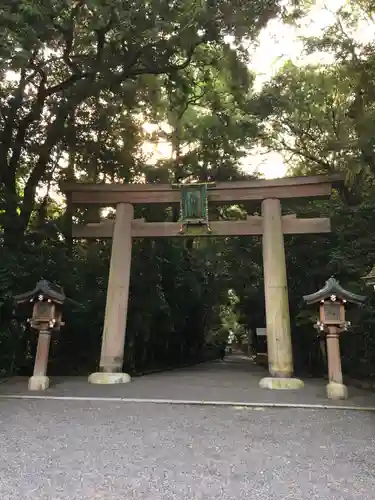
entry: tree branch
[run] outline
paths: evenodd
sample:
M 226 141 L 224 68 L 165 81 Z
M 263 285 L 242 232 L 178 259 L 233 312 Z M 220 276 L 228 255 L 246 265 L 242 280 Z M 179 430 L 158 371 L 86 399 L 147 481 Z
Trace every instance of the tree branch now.
M 81 74 L 81 71 L 77 64 L 74 63 L 70 57 L 74 42 L 75 30 L 74 30 L 78 15 L 81 9 L 85 2 L 83 0 L 79 0 L 71 10 L 69 18 L 67 27 L 62 26 L 55 21 L 53 17 L 50 18 L 51 22 L 54 27 L 62 36 L 65 43 L 63 54 L 63 60 L 70 70 L 75 74 Z
M 25 186 L 20 216 L 20 231 L 25 231 L 29 222 L 34 205 L 36 189 L 40 181 L 44 175 L 48 164 L 50 160 L 50 156 L 53 148 L 58 142 L 63 135 L 65 123 L 69 114 L 71 111 L 71 103 L 63 102 L 58 109 L 55 120 L 48 125 L 47 130 L 46 138 L 41 148 L 38 160 L 30 174 Z
M 165 64 L 161 66 L 144 65 L 144 67 L 139 67 L 131 71 L 131 67 L 134 67 L 145 48 L 144 47 L 136 53 L 136 57 L 132 57 L 131 66 L 127 66 L 120 75 L 115 75 L 114 77 L 116 81 L 118 81 L 146 74 L 151 74 L 156 75 L 169 73 L 173 71 L 179 71 L 184 69 L 188 67 L 192 59 L 196 49 L 201 45 L 208 41 L 208 36 L 207 34 L 202 37 L 189 48 L 183 62 L 179 64 Z
M 293 147 L 289 145 L 283 140 L 281 140 L 280 143 L 281 146 L 280 151 L 285 150 L 289 151 L 295 155 L 300 156 L 309 160 L 325 168 L 327 171 L 332 173 L 333 170 L 331 164 L 321 158 L 319 158 L 306 151 L 296 148 Z
M 0 155 L 2 166 L 0 169 L 0 181 L 4 181 L 4 176 L 8 175 L 8 156 L 12 143 L 12 137 L 17 113 L 24 101 L 24 93 L 27 82 L 26 79 L 26 68 L 23 68 L 21 72 L 20 81 L 8 111 L 0 141 Z
M 22 150 L 23 146 L 24 148 L 25 139 L 29 126 L 34 122 L 39 120 L 41 116 L 46 97 L 46 91 L 45 87 L 46 75 L 42 72 L 42 79 L 39 85 L 38 93 L 35 101 L 30 112 L 23 118 L 19 124 L 15 140 L 14 140 L 12 156 L 11 157 L 8 169 L 16 173 Z

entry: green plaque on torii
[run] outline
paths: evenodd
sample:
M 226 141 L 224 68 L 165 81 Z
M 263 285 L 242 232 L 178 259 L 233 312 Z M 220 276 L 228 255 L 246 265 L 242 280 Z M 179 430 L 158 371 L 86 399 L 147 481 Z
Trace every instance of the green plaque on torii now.
M 214 183 L 194 183 L 192 184 L 185 184 L 173 185 L 173 187 L 178 187 L 181 193 L 180 208 L 180 217 L 181 227 L 180 234 L 187 234 L 198 235 L 204 233 L 210 233 L 211 231 L 208 218 L 208 188 L 215 185 Z

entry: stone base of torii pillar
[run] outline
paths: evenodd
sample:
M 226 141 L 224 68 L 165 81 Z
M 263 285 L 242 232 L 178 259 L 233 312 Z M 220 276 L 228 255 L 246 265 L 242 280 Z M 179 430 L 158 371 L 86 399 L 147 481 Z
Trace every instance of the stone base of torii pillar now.
M 99 372 L 95 372 L 90 375 L 87 382 L 94 384 L 118 384 L 127 383 L 131 381 L 131 377 L 125 373 L 111 373 Z
M 304 383 L 302 380 L 295 378 L 291 378 L 267 377 L 260 380 L 259 386 L 264 389 L 285 390 L 293 390 L 300 389 L 304 387 Z

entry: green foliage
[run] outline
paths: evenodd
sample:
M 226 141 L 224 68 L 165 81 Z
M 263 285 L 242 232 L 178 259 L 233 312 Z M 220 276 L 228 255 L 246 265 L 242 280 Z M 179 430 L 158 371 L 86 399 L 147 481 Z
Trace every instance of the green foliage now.
M 246 66 L 246 46 L 280 9 L 277 0 L 257 1 L 249 5 L 242 2 L 185 0 L 181 2 L 107 0 L 71 1 L 19 0 L 0 5 L 0 26 L 2 33 L 0 44 L 0 222 L 3 247 L 0 274 L 1 313 L 0 366 L 9 373 L 29 368 L 35 346 L 27 331 L 11 318 L 10 294 L 30 288 L 42 276 L 60 283 L 72 297 L 83 304 L 81 310 L 68 313 L 64 332 L 54 345 L 52 371 L 86 372 L 97 367 L 100 348 L 109 260 L 109 248 L 106 242 L 74 242 L 71 236 L 71 220 L 92 221 L 100 217 L 97 210 L 79 208 L 75 213 L 69 201 L 66 208 L 57 187 L 62 179 L 96 182 L 138 182 L 145 178 L 151 182 L 191 176 L 205 179 L 214 165 L 219 179 L 227 179 L 236 174 L 237 161 L 252 144 L 255 127 L 244 111 L 252 78 Z M 217 252 L 221 245 L 142 241 L 134 243 L 126 354 L 127 368 L 134 371 L 199 359 L 206 335 L 219 320 L 219 306 L 228 288 L 226 270 Z M 143 125 L 170 123 L 173 129 L 170 138 L 175 157 L 156 168 L 149 163 L 144 142 L 166 138 L 163 131 L 151 135 Z M 150 220 L 168 220 L 176 215 L 159 207 L 138 207 L 136 212 Z M 179 144 L 191 145 L 187 152 Z
M 373 124 L 375 119 L 374 102 L 375 54 L 373 40 L 360 41 L 355 33 L 361 22 L 373 26 L 373 4 L 367 0 L 347 3 L 337 14 L 336 19 L 319 37 L 304 39 L 306 54 L 321 50 L 331 55 L 333 64 L 296 66 L 289 62 L 256 96 L 252 91 L 254 76 L 249 70 L 249 47 L 268 20 L 280 14 L 286 22 L 298 24 L 300 17 L 314 2 L 296 2 L 282 10 L 278 1 L 232 2 L 226 0 L 169 2 L 111 1 L 21 0 L 0 5 L 0 221 L 2 241 L 0 265 L 0 373 L 30 373 L 35 349 L 35 339 L 26 328 L 24 312 L 13 318 L 11 295 L 31 288 L 41 276 L 57 282 L 83 307 L 66 312 L 66 327 L 53 344 L 50 373 L 85 373 L 97 368 L 104 313 L 110 250 L 108 242 L 74 242 L 69 234 L 72 220 L 98 220 L 99 212 L 81 208 L 76 212 L 61 199 L 58 186 L 63 179 L 96 182 L 175 182 L 182 179 L 223 181 L 245 178 L 238 165 L 258 141 L 268 149 L 282 153 L 293 175 L 344 173 L 346 180 L 329 202 L 292 203 L 283 207 L 286 212 L 295 211 L 301 216 L 331 216 L 333 230 L 330 235 L 298 235 L 286 238 L 290 304 L 297 371 L 306 368 L 316 335 L 311 323 L 316 313 L 302 305 L 302 296 L 321 287 L 332 273 L 350 290 L 363 293 L 360 277 L 375 263 L 374 188 L 375 164 Z M 124 369 L 136 372 L 202 360 L 206 341 L 227 336 L 231 330 L 241 339 L 244 331 L 265 325 L 261 238 L 212 238 L 197 240 L 136 240 L 134 246 Z M 365 377 L 375 373 L 375 300 L 372 296 L 365 308 L 349 311 L 355 330 L 343 337 L 344 371 Z M 177 209 L 150 206 L 136 207 L 136 213 L 150 221 L 177 220 Z M 249 206 L 209 207 L 210 220 L 242 218 L 255 207 Z M 157 144 L 163 139 L 169 146 L 170 156 L 151 163 L 145 144 Z
M 338 187 L 331 202 L 315 202 L 290 206 L 301 216 L 329 216 L 332 221 L 332 234 L 325 236 L 294 236 L 287 239 L 287 253 L 290 302 L 295 346 L 298 346 L 297 365 L 308 363 L 305 353 L 312 345 L 314 333 L 311 327 L 317 311 L 305 309 L 301 297 L 320 288 L 329 276 L 334 275 L 346 287 L 355 292 L 364 293 L 362 277 L 375 263 L 374 189 L 375 167 L 373 123 L 375 116 L 375 95 L 373 86 L 375 66 L 375 46 L 372 38 L 364 39 L 365 28 L 374 31 L 373 3 L 349 1 L 335 13 L 334 22 L 318 36 L 303 38 L 306 54 L 329 54 L 333 63 L 306 65 L 287 63 L 253 101 L 253 110 L 263 121 L 263 129 L 259 136 L 264 147 L 281 152 L 289 166 L 291 175 L 344 174 L 345 183 Z M 375 322 L 373 298 L 369 289 L 370 300 L 362 310 L 354 308 L 349 312 L 354 326 L 353 331 L 344 335 L 342 341 L 344 371 L 356 376 L 373 376 L 375 372 Z M 307 12 L 312 2 L 303 2 Z
M 363 182 L 370 187 L 375 174 L 374 137 L 372 126 L 375 116 L 375 96 L 373 84 L 375 73 L 375 46 L 372 40 L 365 40 L 359 31 L 374 28 L 374 20 L 370 13 L 370 5 L 366 2 L 349 2 L 335 13 L 335 22 L 324 30 L 320 37 L 303 38 L 306 54 L 329 53 L 336 63 L 301 66 L 295 66 L 289 61 L 275 78 L 264 88 L 255 104 L 258 115 L 267 120 L 261 137 L 265 146 L 282 152 L 295 174 L 305 175 L 311 173 L 334 173 L 341 172 L 345 174 L 346 186 L 341 192 L 351 204 L 360 202 L 363 192 Z
M 141 124 L 154 114 L 154 107 L 165 92 L 162 74 L 178 79 L 177 74 L 189 67 L 198 49 L 228 50 L 225 39 L 230 36 L 241 55 L 243 43 L 254 37 L 270 17 L 278 13 L 278 1 L 254 2 L 251 7 L 222 0 L 214 3 L 186 0 L 177 4 L 160 1 L 151 2 L 94 0 L 87 2 L 20 0 L 0 7 L 2 38 L 0 45 L 0 192 L 3 202 L 1 223 L 4 228 L 5 244 L 16 246 L 21 242 L 35 210 L 38 188 L 47 184 L 53 187 L 63 177 L 97 180 L 120 179 L 131 180 L 144 173 L 142 146 L 145 136 Z M 238 66 L 239 55 L 233 51 L 228 56 L 232 74 Z
M 287 256 L 289 293 L 295 344 L 306 350 L 312 343 L 315 334 L 312 326 L 318 315 L 316 308 L 312 307 L 307 308 L 303 303 L 302 296 L 318 290 L 330 276 L 334 275 L 344 287 L 356 293 L 369 295 L 369 300 L 362 308 L 352 307 L 348 309 L 348 319 L 353 323 L 353 328 L 342 336 L 342 347 L 343 365 L 345 372 L 355 376 L 375 375 L 375 331 L 374 298 L 370 289 L 366 290 L 361 279 L 371 268 L 375 260 L 375 231 L 374 216 L 375 205 L 372 200 L 355 207 L 348 206 L 338 200 L 334 202 L 313 202 L 306 206 L 298 207 L 297 214 L 302 217 L 329 216 L 332 222 L 332 233 L 328 235 L 298 235 L 287 238 Z M 299 353 L 300 360 L 304 353 Z

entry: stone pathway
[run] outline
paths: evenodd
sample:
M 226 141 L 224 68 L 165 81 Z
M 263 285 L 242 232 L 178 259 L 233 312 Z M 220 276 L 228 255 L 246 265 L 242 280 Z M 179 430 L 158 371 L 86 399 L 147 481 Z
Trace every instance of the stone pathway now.
M 192 402 L 223 402 L 239 404 L 268 405 L 315 405 L 326 406 L 375 408 L 375 393 L 355 388 L 349 386 L 349 399 L 345 401 L 332 402 L 326 398 L 325 381 L 316 379 L 306 379 L 304 389 L 294 391 L 279 391 L 260 389 L 259 382 L 262 377 L 267 376 L 267 372 L 262 368 L 257 366 L 246 357 L 237 355 L 228 357 L 222 364 L 218 361 L 203 364 L 188 368 L 134 378 L 131 383 L 122 385 L 93 385 L 88 383 L 86 378 L 78 377 L 52 380 L 52 386 L 48 391 L 39 393 L 31 393 L 27 391 L 27 378 L 14 378 L 0 385 L 0 397 L 30 395 L 58 397 L 89 398 L 108 398 L 134 400 L 148 400 Z

